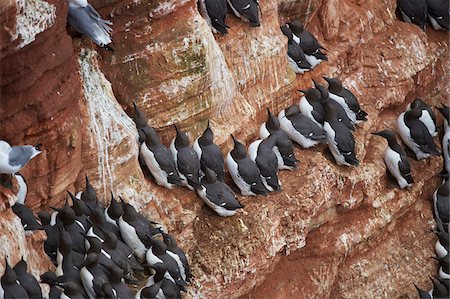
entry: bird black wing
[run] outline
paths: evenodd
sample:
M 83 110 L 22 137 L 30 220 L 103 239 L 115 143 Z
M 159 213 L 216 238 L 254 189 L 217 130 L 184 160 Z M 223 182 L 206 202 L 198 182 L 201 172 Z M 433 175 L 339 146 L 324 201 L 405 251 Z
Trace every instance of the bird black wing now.
M 224 159 L 222 155 L 222 153 L 219 147 L 215 144 L 210 144 L 212 145 L 204 146 L 205 147 L 200 146 L 202 151 L 201 156 L 201 160 L 206 166 L 212 170 L 217 174 L 217 178 L 221 181 L 223 181 L 224 173 Z
M 303 115 L 299 114 L 296 115 L 288 118 L 289 119 L 296 130 L 306 137 L 313 140 L 323 140 L 326 138 L 325 131 L 321 128 L 313 121 L 309 118 Z
M 163 171 L 164 170 L 167 174 L 176 172 L 176 167 L 175 162 L 173 158 L 173 156 L 169 149 L 162 144 L 158 144 L 158 145 L 150 147 L 149 149 L 154 155 L 157 162 Z
M 414 182 L 412 177 L 411 175 L 411 171 L 410 164 L 408 160 L 406 155 L 401 155 L 400 153 L 400 161 L 398 162 L 398 166 L 401 174 L 409 184 L 412 184 Z
M 414 141 L 419 147 L 421 151 L 429 154 L 436 155 L 441 155 L 437 148 L 427 128 L 419 119 L 409 120 L 405 119 L 405 123 L 410 129 L 411 137 Z

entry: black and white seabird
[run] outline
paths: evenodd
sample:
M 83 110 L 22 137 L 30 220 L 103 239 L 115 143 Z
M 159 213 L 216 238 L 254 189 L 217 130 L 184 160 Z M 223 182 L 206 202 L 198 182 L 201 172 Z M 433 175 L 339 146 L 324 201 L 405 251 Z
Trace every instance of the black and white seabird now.
M 280 27 L 284 35 L 288 37 L 288 46 L 287 57 L 289 64 L 295 73 L 303 74 L 303 73 L 312 69 L 311 64 L 307 60 L 304 52 L 300 45 L 294 41 L 292 31 L 287 25 L 285 25 Z
M 450 216 L 449 217 L 450 209 L 450 181 L 448 178 L 444 184 L 437 189 L 433 194 L 434 212 L 436 222 L 440 222 L 445 229 L 449 228 L 448 227 Z
M 114 262 L 109 254 L 103 248 L 102 242 L 97 238 L 95 237 L 87 236 L 86 240 L 89 244 L 89 248 L 86 252 L 86 255 L 89 255 L 91 253 L 96 253 L 98 257 L 98 265 L 102 268 L 103 272 L 107 273 L 110 272 L 111 268 L 116 267 L 118 266 L 114 263 Z
M 265 195 L 269 192 L 264 185 L 261 178 L 260 171 L 256 163 L 247 156 L 247 152 L 245 146 L 236 139 L 231 134 L 234 144 L 234 149 L 230 151 L 227 155 L 227 166 L 231 176 L 234 182 L 239 189 L 242 195 L 247 196 L 261 195 Z
M 342 86 L 342 82 L 337 78 L 331 78 L 323 77 L 328 83 L 328 87 L 329 97 L 337 102 L 344 108 L 347 115 L 353 123 L 359 123 L 367 120 L 367 114 L 360 106 L 357 99 L 351 91 L 346 88 Z
M 326 133 L 328 142 L 329 148 L 338 165 L 354 166 L 358 166 L 360 161 L 356 158 L 355 147 L 355 141 L 353 137 L 352 133 L 343 123 L 338 120 L 337 114 L 333 106 L 329 102 L 325 106 L 325 119 L 323 127 Z
M 290 138 L 297 143 L 303 148 L 308 148 L 316 145 L 320 143 L 326 143 L 326 135 L 324 130 L 318 124 L 308 117 L 300 113 L 299 106 L 295 104 L 289 107 L 285 110 L 280 111 L 278 117 L 280 121 L 280 125 L 282 130 L 287 133 Z
M 139 144 L 141 144 L 145 141 L 145 137 L 144 130 L 151 131 L 156 133 L 155 129 L 149 125 L 148 124 L 148 120 L 145 114 L 140 110 L 135 102 L 133 102 L 134 112 L 133 121 L 135 122 L 138 133 L 138 138 Z
M 227 0 L 198 0 L 199 11 L 202 16 L 215 34 L 219 32 L 224 35 L 228 33 L 227 28 L 229 28 L 226 23 L 227 7 Z
M 124 241 L 133 252 L 140 261 L 144 260 L 147 249 L 151 246 L 152 236 L 160 232 L 148 221 L 148 220 L 140 216 L 132 205 L 129 204 L 122 201 L 124 211 L 123 215 L 119 219 L 119 226 L 122 237 Z
M 105 218 L 106 222 L 110 223 L 118 227 L 118 223 L 119 217 L 123 215 L 123 208 L 121 203 L 115 200 L 112 190 L 111 192 L 111 198 L 110 203 L 104 211 Z
M 27 291 L 20 284 L 17 277 L 16 273 L 10 266 L 6 257 L 5 258 L 5 271 L 3 275 L 0 280 L 0 298 L 10 298 L 25 299 L 29 298 Z
M 427 2 L 426 0 L 397 0 L 397 4 L 401 14 L 404 22 L 412 23 L 420 27 L 424 32 L 426 28 L 426 22 L 428 13 Z
M 60 237 L 60 239 L 57 251 L 57 266 L 55 272 L 56 276 L 59 277 L 64 276 L 65 280 L 70 281 L 74 281 L 81 284 L 79 269 L 78 267 L 80 267 L 84 261 L 84 255 L 81 256 L 81 264 L 79 258 L 76 258 L 77 253 L 73 249 L 73 243 L 70 234 L 66 231 L 62 231 Z M 77 267 L 76 267 L 75 263 L 78 263 Z
M 440 30 L 449 31 L 449 0 L 427 0 L 428 16 L 432 25 L 435 30 Z
M 30 299 L 42 299 L 42 292 L 39 284 L 35 277 L 31 274 L 27 272 L 27 263 L 22 257 L 20 261 L 16 263 L 16 264 L 13 268 L 17 276 L 17 280 L 18 280 L 20 284 L 26 291 Z
M 48 296 L 48 299 L 60 299 L 61 293 L 62 295 L 62 290 L 56 285 L 59 283 L 59 279 L 56 276 L 54 272 L 48 271 L 47 271 L 40 276 L 40 283 L 49 285 L 50 289 Z
M 444 130 L 444 134 L 442 138 L 442 155 L 444 159 L 444 165 L 443 174 L 450 175 L 450 121 L 450 111 L 449 107 L 441 103 L 442 107 L 437 107 L 438 111 L 441 113 L 444 118 L 443 124 Z
M 85 298 L 82 293 L 78 284 L 71 281 L 66 281 L 68 282 L 56 283 L 56 285 L 63 289 L 63 294 L 61 294 L 60 299 L 83 299 Z
M 182 268 L 179 264 L 179 269 L 184 268 L 184 271 L 185 281 L 191 281 L 189 280 L 193 277 L 192 276 L 187 258 L 183 250 L 179 247 L 178 247 L 176 239 L 171 235 L 167 233 L 162 232 L 163 240 L 167 247 L 167 253 L 173 257 L 177 262 L 177 263 L 181 262 L 182 263 Z M 178 255 L 178 259 L 177 259 L 174 255 Z
M 281 191 L 281 184 L 278 177 L 278 160 L 273 150 L 274 147 L 277 140 L 277 136 L 273 135 L 263 140 L 257 140 L 250 144 L 248 151 L 249 151 L 249 158 L 255 162 L 259 168 L 262 181 L 265 186 L 270 192 L 275 191 Z
M 92 227 L 87 231 L 87 236 L 95 237 L 103 242 L 104 240 L 104 235 L 103 231 L 110 231 L 117 235 L 121 240 L 120 228 L 116 225 L 112 223 L 106 221 L 106 219 L 103 208 L 98 207 L 91 210 L 90 219 L 92 223 Z M 89 247 L 88 243 L 86 243 L 86 246 Z
M 102 245 L 102 249 L 106 251 L 110 256 L 114 263 L 120 267 L 128 273 L 137 272 L 143 271 L 144 269 L 139 263 L 136 258 L 132 251 L 125 243 L 118 239 L 114 233 L 110 232 L 104 232 L 105 239 Z
M 70 192 L 68 190 L 68 193 L 72 200 L 72 209 L 74 210 L 76 218 L 76 221 L 80 222 L 86 231 L 90 228 L 91 224 L 88 220 L 87 214 L 88 216 L 90 213 L 90 211 L 85 202 L 80 199 L 79 199 Z
M 56 265 L 57 249 L 59 241 L 60 235 L 60 230 L 58 226 L 54 226 L 50 225 L 50 221 L 51 217 L 47 211 L 41 211 L 37 214 L 41 222 L 42 227 L 45 231 L 47 238 L 44 243 L 44 250 L 54 264 Z
M 251 27 L 260 27 L 259 11 L 260 13 L 259 0 L 226 0 L 232 9 L 233 13 L 244 22 L 249 22 Z
M 330 98 L 328 90 L 322 85 L 318 84 L 314 79 L 313 82 L 316 89 L 320 92 L 321 96 L 320 101 L 324 107 L 326 103 L 330 103 L 337 114 L 338 120 L 344 124 L 347 128 L 353 131 L 355 130 L 355 128 L 352 122 L 348 116 L 344 108 L 336 101 Z
M 93 209 L 97 207 L 97 206 L 102 207 L 101 203 L 98 201 L 95 189 L 93 187 L 87 175 L 86 174 L 85 181 L 85 186 L 86 184 L 85 190 L 78 194 L 77 195 L 80 199 L 84 201 L 87 206 Z
M 19 146 L 15 146 L 11 147 L 6 141 L 0 139 L 0 174 L 13 174 L 19 171 L 32 159 L 41 153 L 40 148 L 41 144 L 34 146 L 29 145 Z
M 163 282 L 162 280 L 158 282 L 148 285 L 146 285 L 139 290 L 138 291 L 135 296 L 135 299 L 152 299 L 163 298 L 164 294 L 162 289 L 161 287 Z
M 205 166 L 202 169 L 205 175 L 201 180 L 202 188 L 197 189 L 197 192 L 200 198 L 213 210 L 219 215 L 224 217 L 236 215 L 237 210 L 243 208 L 233 191 L 230 187 L 223 182 L 218 180 L 214 171 Z
M 19 217 L 23 226 L 25 230 L 37 230 L 42 229 L 41 225 L 39 224 L 34 215 L 31 209 L 27 206 L 23 204 L 17 203 L 15 203 L 12 207 L 13 212 Z
M 415 108 L 415 107 L 419 107 L 420 108 L 422 113 L 419 119 L 427 128 L 429 132 L 433 137 L 437 135 L 436 118 L 436 117 L 430 106 L 423 102 L 420 98 L 416 98 L 412 103 L 408 104 L 406 111 L 408 111 Z
M 199 158 L 197 154 L 190 144 L 190 140 L 186 133 L 182 131 L 175 125 L 176 133 L 176 137 L 172 141 L 170 147 L 173 156 L 180 176 L 182 180 L 182 184 L 189 188 L 190 190 L 194 190 L 197 188 L 201 188 L 200 179 L 200 162 Z
M 167 188 L 172 189 L 174 185 L 180 185 L 182 180 L 179 175 L 173 155 L 169 149 L 163 144 L 155 130 L 146 128 L 142 129 L 145 139 L 140 148 L 140 156 L 153 176 L 157 184 Z
M 292 31 L 294 41 L 300 45 L 304 52 L 306 58 L 308 62 L 311 66 L 313 68 L 319 64 L 324 60 L 328 60 L 327 56 L 320 50 L 326 50 L 309 31 L 305 29 L 302 23 L 298 19 L 288 23 L 287 24 Z
M 298 90 L 304 94 L 301 98 L 299 104 L 299 108 L 302 114 L 308 117 L 316 123 L 321 127 L 323 126 L 324 118 L 324 114 L 325 114 L 323 105 L 320 100 L 321 98 L 321 94 L 318 89 L 311 88 L 307 90 Z
M 156 292 L 157 294 L 156 298 L 164 298 L 181 299 L 181 295 L 180 291 L 184 289 L 178 286 L 168 272 L 165 265 L 160 262 L 150 267 L 156 272 L 148 278 L 146 285 L 142 289 L 138 291 L 135 298 L 138 299 L 147 299 L 151 294 Z M 154 285 L 159 285 L 159 291 L 155 288 L 149 289 Z
M 417 106 L 409 111 L 404 112 L 400 114 L 397 120 L 397 124 L 400 136 L 406 145 L 415 153 L 417 160 L 424 159 L 429 157 L 433 155 L 439 156 L 440 154 L 433 141 L 432 137 L 427 128 L 419 118 L 420 118 L 422 114 L 422 109 Z
M 436 254 L 439 258 L 447 256 L 449 252 L 449 234 L 445 232 L 437 231 L 438 232 L 434 232 L 438 238 L 438 239 L 435 244 L 435 250 Z
M 264 122 L 260 127 L 260 138 L 265 139 L 272 135 L 277 135 L 277 140 L 273 150 L 277 157 L 278 163 L 278 169 L 287 169 L 292 170 L 296 168 L 296 164 L 298 161 L 295 156 L 293 143 L 291 139 L 287 133 L 281 128 L 280 120 L 267 108 L 268 118 L 267 122 Z
M 386 166 L 391 174 L 395 177 L 397 181 L 400 188 L 410 187 L 414 183 L 413 179 L 411 175 L 411 169 L 409 161 L 406 154 L 401 146 L 397 143 L 395 135 L 391 130 L 383 130 L 372 134 L 380 136 L 384 138 L 388 141 L 388 146 L 385 151 L 384 155 L 384 159 Z
M 86 230 L 80 222 L 76 220 L 76 215 L 72 208 L 68 207 L 69 208 L 61 208 L 59 214 L 60 218 L 63 224 L 64 230 L 69 233 L 72 240 L 72 249 L 77 252 L 83 254 L 85 253 L 85 244 L 84 242 L 86 234 Z
M 178 265 L 176 261 L 172 256 L 167 253 L 167 247 L 164 242 L 158 239 L 152 239 L 152 244 L 146 254 L 146 261 L 148 266 L 153 267 L 161 262 L 164 265 L 167 271 L 173 279 L 175 283 L 180 289 L 184 290 L 186 285 L 186 281 L 182 278 L 181 274 L 181 270 Z
M 207 127 L 202 135 L 195 140 L 193 147 L 197 154 L 200 159 L 200 162 L 215 172 L 219 181 L 224 181 L 224 159 L 222 153 L 220 149 L 213 141 L 214 136 L 210 126 L 209 120 Z
M 420 299 L 432 299 L 431 294 L 430 296 L 430 292 L 428 292 L 420 288 L 416 285 L 414 284 L 415 287 L 418 293 Z
M 440 298 L 444 299 L 445 298 L 449 298 L 449 291 L 447 286 L 442 283 L 441 282 L 439 279 L 432 277 L 430 277 L 431 282 L 432 280 L 433 288 L 431 292 L 433 298 L 436 299 L 440 299 Z
M 134 295 L 130 288 L 125 284 L 123 280 L 123 276 L 124 272 L 123 271 L 120 267 L 114 266 L 109 269 L 110 276 L 109 274 L 108 278 L 109 276 L 109 282 L 114 290 L 117 297 L 118 298 L 130 298 L 130 299 L 134 297 Z
M 110 46 L 112 42 L 110 33 L 113 29 L 108 25 L 112 25 L 112 21 L 103 20 L 94 7 L 87 2 L 87 0 L 69 0 L 68 17 L 68 21 L 71 26 L 80 33 L 84 34 L 98 45 L 109 51 L 114 51 Z
M 440 278 L 443 279 L 450 279 L 450 268 L 449 259 L 449 255 L 447 255 L 447 256 L 439 258 L 432 257 L 439 262 L 439 271 L 438 273 Z
M 89 253 L 86 257 L 85 263 L 84 264 L 80 271 L 81 280 L 86 293 L 90 299 L 94 299 L 99 297 L 103 297 L 102 287 L 104 283 L 109 281 L 107 273 L 105 273 L 98 263 L 98 253 Z

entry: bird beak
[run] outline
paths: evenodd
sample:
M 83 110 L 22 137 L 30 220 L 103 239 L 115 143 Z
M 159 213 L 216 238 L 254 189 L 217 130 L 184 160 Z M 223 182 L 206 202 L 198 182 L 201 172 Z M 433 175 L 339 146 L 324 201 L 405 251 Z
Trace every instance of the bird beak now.
M 304 93 L 302 94 L 306 94 L 306 91 L 302 89 L 300 89 L 297 91 Z

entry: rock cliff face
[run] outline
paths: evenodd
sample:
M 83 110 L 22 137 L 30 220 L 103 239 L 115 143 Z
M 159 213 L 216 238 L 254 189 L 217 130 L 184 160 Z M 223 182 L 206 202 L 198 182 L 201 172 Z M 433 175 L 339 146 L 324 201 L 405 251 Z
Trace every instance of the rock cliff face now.
M 155 221 L 159 221 L 175 234 L 189 257 L 195 278 L 186 298 L 301 298 L 412 297 L 415 291 L 412 282 L 425 286 L 437 267 L 431 260 L 434 240 L 430 197 L 440 181 L 436 176 L 442 163 L 439 158 L 411 162 L 416 185 L 410 190 L 398 190 L 387 180 L 382 156 L 386 143 L 368 133 L 388 127 L 395 128 L 395 118 L 415 96 L 419 96 L 432 105 L 446 101 L 448 92 L 448 35 L 430 30 L 426 32 L 395 19 L 395 0 L 375 1 L 318 1 L 262 0 L 262 27 L 252 29 L 229 13 L 227 20 L 231 32 L 225 36 L 213 35 L 197 11 L 195 1 L 90 1 L 103 16 L 113 21 L 115 50 L 112 54 L 95 47 L 87 39 L 71 38 L 66 31 L 67 1 L 34 0 L 30 1 L 7 1 L 0 4 L 1 75 L 0 138 L 14 144 L 43 143 L 45 151 L 21 171 L 28 183 L 27 205 L 36 210 L 62 204 L 66 190 L 80 190 L 87 173 L 104 201 L 109 200 L 109 189 L 131 201 Z M 311 78 L 319 80 L 322 75 L 338 77 L 358 96 L 370 119 L 357 129 L 355 136 L 360 168 L 337 167 L 324 147 L 296 151 L 300 164 L 298 171 L 280 173 L 283 192 L 265 197 L 239 198 L 246 208 L 238 215 L 225 219 L 209 214 L 196 194 L 183 189 L 167 190 L 144 178 L 138 163 L 137 132 L 130 118 L 133 100 L 142 108 L 167 144 L 174 134 L 171 124 L 179 124 L 196 138 L 209 120 L 225 154 L 231 146 L 230 132 L 248 142 L 254 139 L 268 107 L 276 112 L 299 99 L 296 89 L 311 86 Z M 14 196 L 14 189 L 1 191 L 0 208 L 1 238 L 0 256 L 9 255 L 12 264 L 26 254 L 35 275 L 44 272 L 50 265 L 41 248 L 44 237 L 41 232 L 25 236 L 19 221 L 9 208 Z M 307 28 L 314 32 L 328 50 L 329 62 L 302 76 L 296 76 L 287 65 L 285 39 L 278 28 L 282 22 L 295 17 L 306 18 Z

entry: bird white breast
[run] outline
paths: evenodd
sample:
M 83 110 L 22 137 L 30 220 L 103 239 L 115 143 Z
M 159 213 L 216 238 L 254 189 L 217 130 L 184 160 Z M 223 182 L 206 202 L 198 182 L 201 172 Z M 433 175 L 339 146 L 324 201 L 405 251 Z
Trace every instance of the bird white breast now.
M 440 243 L 439 239 L 438 239 L 435 244 L 435 249 L 436 255 L 440 258 L 445 257 L 447 254 L 448 253 L 444 246 Z
M 387 167 L 390 172 L 396 179 L 400 188 L 402 189 L 408 186 L 411 186 L 411 184 L 408 184 L 404 177 L 402 175 L 399 168 L 398 164 L 401 160 L 400 154 L 393 150 L 388 146 L 386 150 L 385 149 L 385 154 L 384 159 Z
M 329 148 L 338 165 L 343 165 L 350 166 L 350 164 L 346 162 L 344 157 L 340 152 L 335 141 L 335 132 L 332 128 L 329 123 L 325 121 L 324 124 L 323 128 L 326 133 Z
M 286 167 L 284 164 L 284 162 L 278 147 L 276 146 L 273 147 L 273 152 L 274 152 L 277 158 L 278 169 L 289 169 L 289 167 Z
M 443 279 L 450 279 L 450 275 L 446 273 L 443 271 L 443 267 L 441 266 L 439 269 L 439 277 Z
M 69 5 L 75 7 L 86 7 L 88 5 L 88 1 L 86 0 L 69 0 Z
M 305 54 L 305 57 L 307 61 L 311 66 L 311 69 L 314 69 L 317 65 L 321 63 L 322 60 L 321 59 L 317 59 L 314 55 L 309 55 Z
M 18 174 L 14 175 L 17 181 L 19 186 L 19 190 L 17 195 L 16 198 L 16 203 L 25 204 L 25 201 L 27 193 L 27 186 L 25 182 L 25 181 L 21 175 L 16 175 Z
M 173 185 L 168 182 L 167 177 L 167 173 L 163 170 L 162 170 L 155 157 L 152 151 L 148 149 L 148 148 L 144 141 L 141 145 L 141 147 L 140 154 L 148 168 L 154 177 L 158 185 L 163 186 L 167 188 L 172 189 Z
M 352 123 L 355 124 L 356 122 L 356 115 L 354 111 L 350 109 L 347 103 L 344 98 L 330 92 L 329 95 L 330 98 L 334 100 L 343 107 L 346 113 L 346 114 Z
M 266 126 L 266 122 L 264 122 L 260 127 L 259 134 L 261 139 L 265 139 L 269 137 L 270 136 L 270 132 L 268 131 Z
M 79 191 L 75 196 L 76 198 L 81 199 L 81 194 L 82 196 L 83 191 Z
M 256 161 L 257 156 L 257 152 L 260 144 L 262 141 L 263 140 L 257 140 L 253 142 L 252 142 L 249 147 L 248 150 L 249 158 L 254 161 Z
M 105 221 L 114 225 L 117 227 L 118 227 L 118 226 L 115 220 L 110 217 L 108 213 L 108 211 L 110 207 L 109 205 L 104 211 L 105 219 Z
M 294 127 L 291 122 L 288 118 L 284 117 L 285 114 L 284 109 L 279 115 L 280 127 L 291 139 L 302 146 L 302 148 L 308 148 L 316 145 L 320 142 L 319 141 L 313 140 L 306 137 L 294 128 Z
M 245 22 L 249 22 L 249 20 L 245 17 L 241 15 L 233 5 L 231 1 L 229 0 L 227 0 L 228 3 L 232 9 L 232 10 L 237 17 L 241 19 L 241 21 Z
M 308 69 L 303 69 L 298 66 L 297 62 L 296 62 L 288 55 L 287 54 L 287 59 L 290 66 L 293 70 L 295 73 L 299 73 L 302 74 L 306 71 L 308 71 Z
M 441 26 L 439 24 L 434 17 L 432 17 L 429 13 L 428 16 L 432 25 L 433 29 L 437 31 L 442 30 L 446 30 Z
M 4 293 L 5 293 L 3 288 L 0 282 L 0 298 L 4 298 Z
M 200 138 L 198 138 L 194 141 L 193 148 L 195 152 L 196 152 L 198 157 L 200 158 L 198 159 L 201 159 L 202 151 L 200 145 L 199 147 L 198 139 Z
M 62 263 L 63 265 L 63 256 L 60 252 L 58 248 L 57 250 L 57 258 L 56 256 L 57 267 L 55 271 L 55 275 L 58 277 L 62 276 L 63 274 Z
M 322 128 L 322 124 L 318 123 L 312 115 L 313 107 L 307 100 L 305 96 L 303 96 L 300 100 L 299 104 L 299 108 L 302 114 L 308 117 L 315 122 L 318 126 Z
M 51 214 L 50 223 L 51 226 L 55 226 L 56 224 L 56 222 L 57 216 L 59 212 L 56 211 Z
M 103 243 L 105 241 L 97 235 L 95 233 L 93 229 L 94 229 L 94 227 L 90 227 L 87 233 L 87 236 L 94 237 L 98 239 Z M 89 249 L 88 247 L 91 247 L 89 246 L 86 248 Z M 88 242 L 87 244 L 89 244 Z M 87 243 L 87 240 L 86 241 Z
M 292 32 L 294 42 L 298 44 L 300 44 L 300 38 L 293 33 Z
M 59 298 L 60 299 L 72 299 L 69 297 L 63 292 L 63 294 L 62 292 Z
M 149 266 L 155 265 L 155 264 L 159 263 L 163 263 L 163 261 L 152 252 L 152 247 L 151 247 L 147 250 L 146 255 L 146 261 Z
M 186 275 L 185 268 L 178 255 L 174 253 L 169 250 L 166 250 L 166 253 L 173 258 L 176 262 L 178 266 L 180 273 L 182 279 L 186 281 Z
M 88 270 L 86 267 L 82 267 L 80 271 L 80 277 L 84 288 L 89 298 L 92 299 L 96 298 L 96 295 L 93 286 L 93 281 L 94 277 L 93 276 Z
M 240 175 L 238 169 L 238 165 L 231 155 L 231 153 L 229 152 L 226 159 L 228 169 L 233 180 L 240 190 L 242 195 L 247 196 L 255 195 L 251 190 L 251 186 L 247 183 L 245 181 Z
M 419 119 L 427 128 L 429 132 L 433 137 L 437 135 L 436 127 L 431 117 L 430 113 L 426 110 L 422 110 L 422 114 Z
M 134 227 L 130 225 L 125 221 L 124 222 L 123 217 L 122 215 L 119 219 L 119 226 L 122 237 L 123 238 L 125 242 L 141 261 L 144 260 L 146 253 L 147 249 L 143 243 L 140 240 L 138 236 Z

